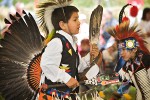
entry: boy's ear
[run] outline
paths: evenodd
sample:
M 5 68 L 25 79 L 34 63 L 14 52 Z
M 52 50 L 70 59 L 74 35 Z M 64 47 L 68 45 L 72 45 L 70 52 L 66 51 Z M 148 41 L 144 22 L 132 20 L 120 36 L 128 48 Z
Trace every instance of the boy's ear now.
M 63 31 L 66 27 L 65 26 L 65 23 L 62 21 L 60 21 L 59 24 L 60 27 Z

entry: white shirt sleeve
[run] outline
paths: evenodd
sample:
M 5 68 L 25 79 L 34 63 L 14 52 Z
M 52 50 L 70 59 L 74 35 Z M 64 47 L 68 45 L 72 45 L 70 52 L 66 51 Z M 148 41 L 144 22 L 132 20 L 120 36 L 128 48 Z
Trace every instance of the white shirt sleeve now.
M 81 58 L 80 54 L 79 57 L 80 62 L 79 60 L 80 63 L 78 67 L 78 71 L 79 73 L 83 72 L 86 68 L 90 67 L 90 61 L 89 63 L 90 59 L 90 54 L 88 53 L 85 57 Z
M 53 82 L 61 82 L 66 83 L 70 80 L 71 76 L 63 70 L 59 68 L 62 56 L 62 48 L 63 48 L 61 40 L 59 38 L 55 38 L 53 39 L 48 43 L 46 48 L 45 49 L 44 53 L 42 54 L 41 61 L 40 65 L 44 74 L 47 78 L 48 79 L 52 81 Z
M 78 71 L 79 73 L 83 72 L 86 68 L 90 67 L 90 55 L 89 52 L 86 56 L 81 59 L 81 55 L 80 58 L 80 63 L 78 67 Z M 99 68 L 97 64 L 96 64 L 92 66 L 86 74 L 87 79 L 91 79 L 96 76 L 99 72 Z

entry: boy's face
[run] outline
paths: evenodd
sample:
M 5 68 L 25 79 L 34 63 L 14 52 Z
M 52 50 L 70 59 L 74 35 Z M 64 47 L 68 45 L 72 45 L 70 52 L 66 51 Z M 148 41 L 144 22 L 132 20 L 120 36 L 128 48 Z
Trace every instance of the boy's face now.
M 67 30 L 63 30 L 70 34 L 73 35 L 78 34 L 79 33 L 80 23 L 78 18 L 79 18 L 78 12 L 73 12 L 72 16 L 71 17 L 68 21 L 68 23 L 66 23 L 66 28 L 65 29 Z
M 127 61 L 134 58 L 135 56 L 136 50 L 135 49 L 131 50 L 127 50 L 126 48 L 122 48 L 121 51 L 121 57 L 126 61 Z

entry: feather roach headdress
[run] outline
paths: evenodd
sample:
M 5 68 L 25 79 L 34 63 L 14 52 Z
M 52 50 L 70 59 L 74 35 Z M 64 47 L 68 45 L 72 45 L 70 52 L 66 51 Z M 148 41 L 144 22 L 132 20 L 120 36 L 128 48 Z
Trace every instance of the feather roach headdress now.
M 52 31 L 54 27 L 53 26 L 51 20 L 52 13 L 54 10 L 54 9 L 67 6 L 71 4 L 72 2 L 72 0 L 45 0 L 45 1 L 40 3 L 37 7 L 38 8 L 37 11 L 37 16 L 39 20 L 40 26 L 40 27 L 46 34 L 47 35 Z
M 109 34 L 110 34 L 117 40 L 122 42 L 120 44 L 119 42 L 119 47 L 125 47 L 125 48 L 130 50 L 136 48 L 134 47 L 138 47 L 143 51 L 147 53 L 149 53 L 149 52 L 145 45 L 143 44 L 147 43 L 143 40 L 143 37 L 139 36 L 140 32 L 141 32 L 140 30 L 136 30 L 137 26 L 135 25 L 134 24 L 131 28 L 130 25 L 129 27 L 130 21 L 126 21 L 124 22 L 119 25 L 118 25 L 115 27 L 109 30 L 108 29 Z
M 135 48 L 136 47 L 138 47 L 143 51 L 147 53 L 149 53 L 149 52 L 145 45 L 146 42 L 144 41 L 143 37 L 142 37 L 139 35 L 141 31 L 142 30 L 136 30 L 137 26 L 137 25 L 134 24 L 133 26 L 130 26 L 130 20 L 126 17 L 127 20 L 123 20 L 123 15 L 125 7 L 126 7 L 131 4 L 128 4 L 124 6 L 120 12 L 119 17 L 119 22 L 120 24 L 115 27 L 108 29 L 108 33 L 113 36 L 116 40 L 121 41 L 120 43 L 119 41 L 119 47 L 122 47 L 120 48 L 124 47 L 129 50 L 131 50 Z

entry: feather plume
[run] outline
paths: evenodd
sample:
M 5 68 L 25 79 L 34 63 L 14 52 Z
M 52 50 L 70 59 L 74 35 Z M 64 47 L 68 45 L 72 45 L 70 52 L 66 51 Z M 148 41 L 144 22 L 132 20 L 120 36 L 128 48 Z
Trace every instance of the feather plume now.
M 98 5 L 92 12 L 90 19 L 89 35 L 90 43 L 94 44 L 98 44 L 99 38 L 100 28 L 102 17 L 103 11 L 103 7 L 100 5 Z M 91 54 L 90 60 L 91 66 L 93 61 L 94 61 L 94 58 Z
M 100 28 L 102 17 L 103 11 L 103 7 L 100 5 L 98 5 L 97 8 L 94 9 L 91 15 L 90 20 L 90 25 L 89 34 L 90 38 L 89 36 L 90 40 L 90 41 L 93 45 L 93 43 L 97 44 L 99 39 L 99 34 Z
M 124 6 L 123 7 L 120 12 L 119 15 L 119 23 L 123 22 L 122 21 L 124 11 L 127 6 L 131 5 L 132 4 L 127 4 Z
M 40 27 L 42 30 L 43 31 L 45 32 L 46 36 L 46 38 L 48 34 L 53 30 L 53 26 L 51 21 L 51 17 L 52 13 L 54 10 L 54 9 L 70 5 L 72 2 L 72 0 L 44 0 L 46 1 L 42 2 L 38 5 L 37 6 L 38 10 L 37 8 L 37 16 L 39 21 Z
M 11 21 L 6 20 L 5 18 L 5 23 L 7 23 L 11 24 L 7 31 L 5 33 L 4 39 L 0 40 L 1 47 L 0 48 L 0 82 L 0 91 L 5 98 L 7 100 L 33 100 L 38 90 L 40 79 L 41 70 L 39 65 L 40 59 L 44 45 L 39 31 L 36 23 L 31 14 L 26 14 L 25 10 L 24 12 L 25 16 L 21 17 L 17 12 L 16 14 L 17 18 L 11 15 L 10 16 Z
M 146 41 L 144 41 L 144 38 L 138 35 L 140 31 L 141 30 L 136 30 L 137 26 L 138 25 L 134 25 L 131 27 L 129 27 L 130 21 L 126 21 L 120 24 L 115 27 L 111 28 L 110 28 L 106 31 L 111 35 L 117 40 L 119 41 L 132 37 L 136 39 L 138 41 L 140 49 L 145 52 L 148 53 L 149 53 L 149 51 L 146 47 L 145 45 Z

